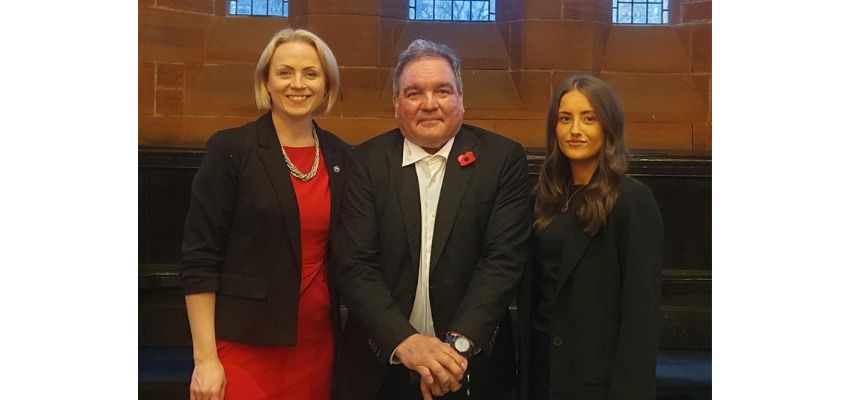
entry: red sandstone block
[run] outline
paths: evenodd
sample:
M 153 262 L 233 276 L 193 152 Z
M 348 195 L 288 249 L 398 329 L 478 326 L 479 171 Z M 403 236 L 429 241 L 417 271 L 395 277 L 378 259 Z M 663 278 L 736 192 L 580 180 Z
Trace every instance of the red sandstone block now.
M 228 63 L 232 62 L 249 63 L 256 63 L 263 49 L 274 34 L 283 29 L 290 26 L 288 18 L 272 17 L 229 16 L 214 18 L 211 21 L 206 48 L 205 62 L 210 63 Z
M 372 15 L 374 16 L 379 15 L 379 0 L 373 0 L 341 1 L 337 0 L 309 0 L 307 3 L 307 13 L 310 15 Z M 405 4 L 407 2 L 398 2 Z
M 501 0 L 496 2 L 496 17 L 498 21 L 514 21 L 525 18 L 525 13 L 526 1 L 522 0 Z
M 503 70 L 471 70 L 463 69 L 462 74 L 464 89 L 464 105 L 468 108 L 497 109 L 501 110 L 521 108 L 521 103 L 518 91 L 511 76 L 510 72 Z
M 155 94 L 155 65 L 152 63 L 139 63 L 138 80 L 138 94 L 139 98 L 138 103 L 138 111 L 140 115 L 150 115 L 154 114 Z
M 190 115 L 254 115 L 258 114 L 254 99 L 253 76 L 255 65 L 251 64 L 228 64 L 210 65 L 188 64 L 186 68 L 185 99 L 185 114 Z
M 546 120 L 497 120 L 495 131 L 500 134 L 515 140 L 525 147 L 545 147 L 545 134 Z
M 340 65 L 351 66 L 375 66 L 380 64 L 380 56 L 381 50 L 378 45 L 381 41 L 380 34 L 380 18 L 373 16 L 345 15 L 314 15 L 309 18 L 310 30 L 317 34 L 327 43 L 334 53 Z
M 228 15 L 229 9 L 229 0 L 214 0 L 214 14 L 218 16 L 223 16 Z
M 158 63 L 156 66 L 156 82 L 157 88 L 177 88 L 182 89 L 184 86 L 185 68 L 185 64 Z
M 612 85 L 619 95 L 623 103 L 627 121 L 654 122 L 704 122 L 708 120 L 710 106 L 709 93 L 710 95 L 709 76 L 705 75 L 681 74 L 608 73 L 606 73 L 601 73 L 601 77 Z
M 691 123 L 662 123 L 638 122 L 626 121 L 625 134 L 627 145 L 631 151 L 661 151 L 670 152 L 676 154 L 690 154 L 692 147 Z
M 183 96 L 184 94 L 182 89 L 156 89 L 155 96 L 155 111 L 157 115 L 181 115 L 183 112 Z
M 640 26 L 612 25 L 604 45 L 603 56 L 601 60 L 602 70 L 624 72 L 690 72 L 689 40 L 689 29 L 676 26 Z
M 594 0 L 564 0 L 563 5 L 562 18 L 565 20 L 592 21 L 610 24 L 611 18 L 611 7 L 609 2 Z
M 213 14 L 214 10 L 214 0 L 156 0 L 156 6 L 160 8 L 164 8 L 176 10 L 187 11 L 209 14 Z
M 386 68 L 342 67 L 340 71 L 341 79 L 341 92 L 337 104 L 327 117 L 358 118 L 393 118 L 391 69 Z
M 393 59 L 414 40 L 420 38 L 427 39 L 453 48 L 458 54 L 462 61 L 462 68 L 467 69 L 507 69 L 510 62 L 510 56 L 501 32 L 496 24 L 491 24 L 444 22 L 429 22 L 427 23 L 412 23 L 404 25 L 399 38 L 398 45 Z
M 180 63 L 195 62 L 203 62 L 209 26 L 212 16 L 163 10 L 139 8 L 139 61 Z
M 525 9 L 524 18 L 529 19 L 561 19 L 562 15 L 562 0 L 537 0 L 533 1 L 523 1 Z
M 209 137 L 217 131 L 227 128 L 239 126 L 249 121 L 256 119 L 257 115 L 250 116 L 220 116 L 208 117 L 186 116 L 144 116 L 139 118 L 139 145 L 148 146 L 204 148 Z
M 693 124 L 693 153 L 696 155 L 706 155 L 711 156 L 712 150 L 712 125 L 711 122 L 703 124 Z
M 551 72 L 547 71 L 518 71 L 510 73 L 513 79 L 514 85 L 519 93 L 522 109 L 545 112 L 548 108 L 554 85 Z
M 682 5 L 682 22 L 711 21 L 712 15 L 711 1 L 700 2 L 686 3 Z
M 523 54 L 522 69 L 591 70 L 594 65 L 594 57 L 597 46 L 597 37 L 600 33 L 598 25 L 590 22 L 562 21 L 525 21 L 522 42 Z
M 708 24 L 696 24 L 691 26 L 692 34 L 692 70 L 696 72 L 711 72 L 712 68 L 712 26 L 709 22 Z

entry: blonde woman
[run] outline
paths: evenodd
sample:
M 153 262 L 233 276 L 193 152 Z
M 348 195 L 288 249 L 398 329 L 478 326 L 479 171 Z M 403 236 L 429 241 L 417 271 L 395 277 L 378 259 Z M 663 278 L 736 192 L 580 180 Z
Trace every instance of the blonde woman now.
M 273 36 L 260 56 L 255 75 L 255 98 L 259 109 L 266 112 L 256 120 L 242 126 L 217 132 L 208 141 L 204 160 L 192 184 L 192 195 L 184 229 L 182 278 L 192 336 L 195 365 L 190 384 L 190 399 L 330 399 L 335 338 L 340 326 L 333 274 L 328 272 L 329 238 L 336 225 L 340 196 L 344 186 L 350 149 L 345 143 L 313 122 L 313 116 L 331 110 L 339 90 L 339 74 L 336 60 L 327 45 L 310 31 L 285 29 Z

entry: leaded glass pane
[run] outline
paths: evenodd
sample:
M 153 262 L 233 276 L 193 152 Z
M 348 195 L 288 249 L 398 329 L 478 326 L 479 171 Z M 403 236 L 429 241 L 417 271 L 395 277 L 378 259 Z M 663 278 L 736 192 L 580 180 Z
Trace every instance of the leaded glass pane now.
M 267 0 L 254 0 L 253 5 L 252 14 L 257 15 L 267 15 Z
M 250 15 L 251 13 L 251 0 L 238 0 L 237 5 L 237 14 L 245 14 Z
M 621 23 L 632 23 L 632 5 L 628 3 L 619 4 L 617 21 Z
M 433 0 L 417 0 L 416 13 L 416 19 L 434 19 L 434 15 L 433 13 L 434 9 L 434 5 Z
M 664 24 L 668 23 L 668 12 L 667 5 L 669 0 L 612 0 L 612 22 L 619 24 Z
M 647 19 L 646 10 L 647 4 L 634 4 L 633 11 L 632 22 L 637 23 L 646 23 Z
M 650 4 L 648 7 L 648 15 L 647 22 L 650 23 L 658 24 L 662 22 L 661 13 L 662 9 L 660 4 Z
M 454 7 L 453 12 L 454 10 L 453 20 L 470 20 L 470 1 L 454 1 Z
M 438 20 L 451 20 L 452 12 L 452 0 L 435 0 L 435 6 L 434 15 L 433 19 Z
M 269 15 L 282 16 L 283 16 L 283 4 L 282 0 L 269 0 Z
M 472 1 L 471 6 L 471 20 L 476 21 L 484 21 L 489 20 L 489 6 L 487 1 Z
M 495 21 L 496 5 L 496 0 L 408 0 L 409 9 L 408 16 L 410 19 L 421 20 L 454 20 L 477 21 Z

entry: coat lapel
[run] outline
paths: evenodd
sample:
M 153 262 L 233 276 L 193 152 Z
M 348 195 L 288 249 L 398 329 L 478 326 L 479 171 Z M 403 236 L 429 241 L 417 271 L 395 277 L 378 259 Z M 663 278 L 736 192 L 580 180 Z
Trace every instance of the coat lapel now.
M 401 168 L 404 137 L 398 132 L 391 140 L 389 150 L 387 154 L 389 166 L 388 170 L 392 173 L 390 181 L 391 185 L 396 188 L 401 210 L 410 253 L 412 265 L 418 269 L 419 264 L 421 237 L 421 215 L 418 180 L 414 163 Z
M 331 145 L 330 133 L 323 130 L 314 122 L 314 126 L 318 136 L 324 162 L 328 175 L 331 201 L 330 216 L 331 214 L 330 232 L 336 232 L 337 217 L 341 201 L 341 195 L 344 191 L 344 182 L 342 175 L 344 166 L 343 154 L 337 146 Z
M 446 244 L 463 198 L 469 185 L 468 184 L 476 169 L 477 164 L 473 162 L 463 167 L 459 164 L 458 157 L 468 151 L 472 151 L 478 157 L 483 156 L 475 152 L 479 140 L 472 134 L 468 133 L 463 127 L 456 136 L 449 156 L 446 162 L 446 169 L 441 189 L 434 229 L 432 244 L 430 264 L 430 273 L 433 274 L 438 261 Z
M 290 239 L 296 265 L 301 266 L 301 246 L 299 210 L 295 193 L 288 170 L 285 166 L 281 146 L 276 134 L 271 117 L 271 112 L 267 113 L 258 119 L 257 132 L 260 159 L 271 181 Z
M 564 244 L 559 263 L 556 289 L 555 293 L 560 293 L 561 290 L 583 255 L 592 238 L 589 234 L 585 233 L 582 229 L 582 225 L 578 219 L 574 207 L 567 216 L 567 228 L 564 237 Z

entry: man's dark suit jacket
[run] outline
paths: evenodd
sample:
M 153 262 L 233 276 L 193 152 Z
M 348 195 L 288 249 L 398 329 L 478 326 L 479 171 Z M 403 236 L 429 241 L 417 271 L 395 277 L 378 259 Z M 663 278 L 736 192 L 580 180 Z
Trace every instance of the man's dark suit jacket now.
M 496 392 L 515 382 L 514 344 L 507 311 L 524 268 L 527 240 L 530 230 L 530 208 L 528 204 L 528 174 L 525 153 L 518 143 L 482 129 L 464 124 L 456 136 L 448 158 L 435 223 L 430 264 L 430 298 L 436 335 L 442 339 L 448 331 L 460 332 L 483 349 L 471 362 L 472 393 L 481 399 L 487 389 Z M 387 371 L 392 352 L 403 339 L 417 332 L 408 321 L 417 287 L 421 233 L 419 187 L 414 163 L 402 168 L 403 136 L 396 128 L 361 144 L 355 151 L 356 162 L 346 192 L 337 240 L 336 266 L 342 299 L 349 309 L 338 367 L 338 393 L 342 399 L 374 399 Z M 460 165 L 458 157 L 468 151 L 474 153 L 475 161 L 465 166 Z
M 548 349 L 550 399 L 655 399 L 655 369 L 660 330 L 660 290 L 663 259 L 663 226 L 660 212 L 650 188 L 626 175 L 619 186 L 619 195 L 605 226 L 593 237 L 584 232 L 573 206 L 567 214 L 552 222 L 565 224 L 560 259 L 556 261 L 557 282 L 549 324 L 549 339 L 541 345 Z M 537 309 L 542 263 L 533 245 L 518 297 L 520 327 L 522 399 L 541 400 L 546 397 L 530 395 L 535 375 L 547 370 L 542 364 L 545 360 L 531 358 L 534 320 Z
M 296 327 L 301 275 L 301 244 L 299 211 L 295 193 L 270 114 L 266 114 L 242 126 L 217 132 L 208 141 L 203 162 L 193 181 L 190 204 L 184 227 L 182 280 L 185 294 L 217 291 L 215 324 L 217 338 L 260 345 L 293 345 L 296 341 Z M 316 126 L 320 147 L 328 173 L 331 198 L 331 234 L 335 231 L 351 152 L 350 148 L 338 138 Z M 332 270 L 328 272 L 333 319 L 339 332 L 339 311 Z

